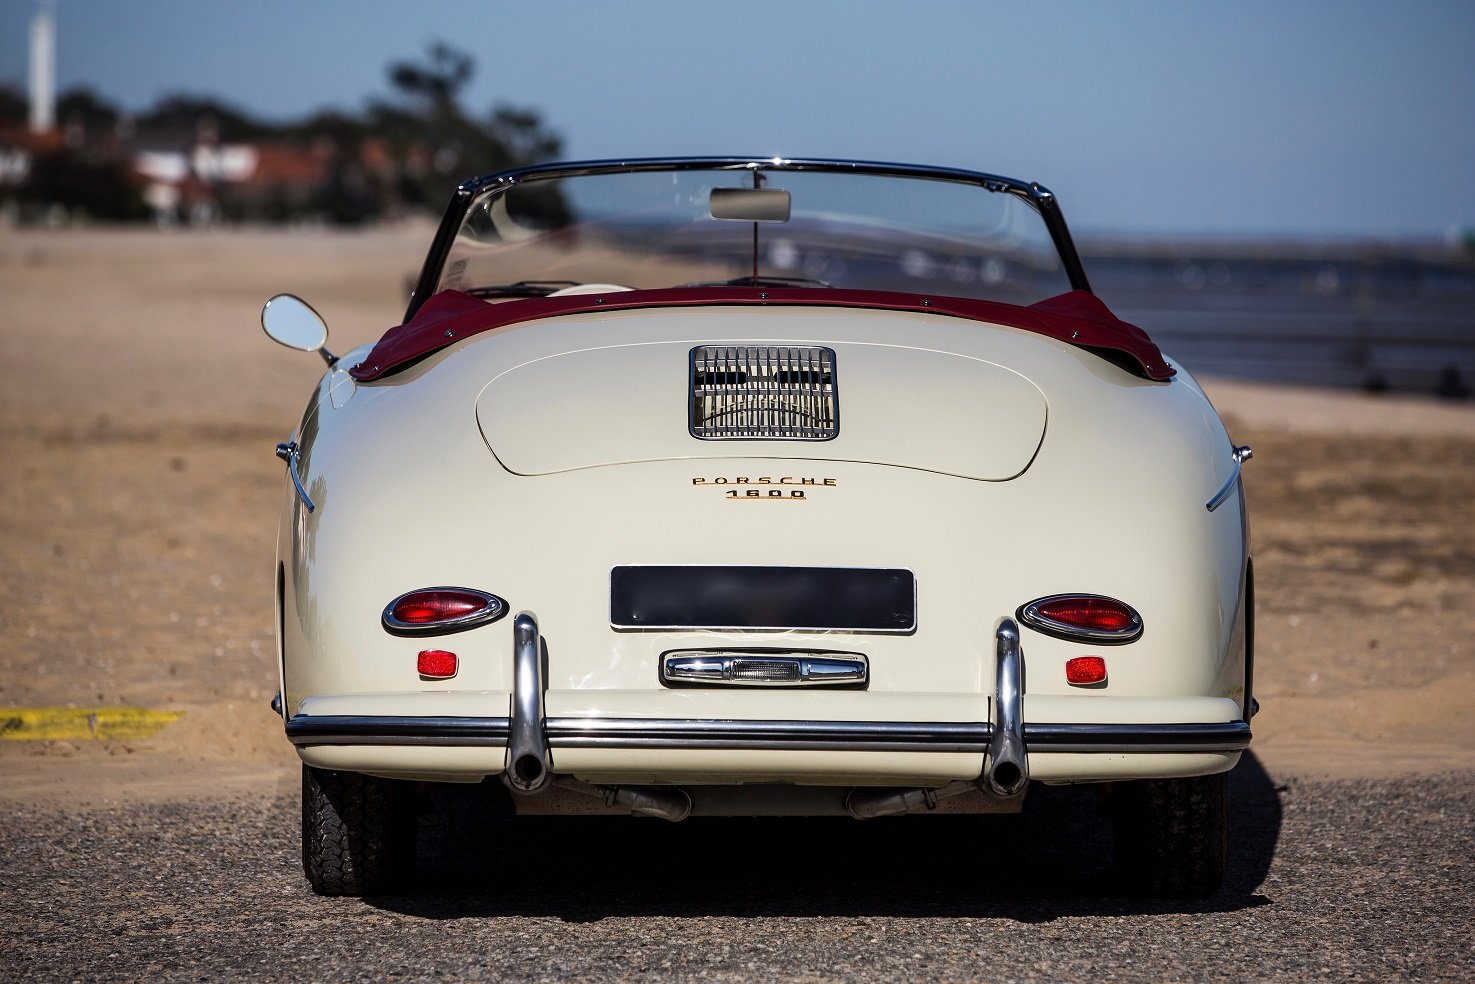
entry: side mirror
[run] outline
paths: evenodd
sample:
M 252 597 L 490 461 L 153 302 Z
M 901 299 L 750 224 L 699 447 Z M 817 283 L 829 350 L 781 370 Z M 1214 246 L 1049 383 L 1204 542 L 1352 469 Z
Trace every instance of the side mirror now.
M 301 351 L 318 352 L 331 367 L 338 359 L 324 348 L 328 335 L 328 329 L 322 317 L 306 302 L 292 294 L 279 294 L 268 300 L 262 309 L 261 324 L 266 334 L 281 345 Z

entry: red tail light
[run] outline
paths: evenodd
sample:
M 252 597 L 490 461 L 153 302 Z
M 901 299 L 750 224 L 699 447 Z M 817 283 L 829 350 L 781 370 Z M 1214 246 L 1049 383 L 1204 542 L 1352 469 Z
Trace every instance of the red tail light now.
M 447 621 L 467 616 L 482 608 L 482 599 L 454 592 L 419 592 L 410 598 L 400 600 L 393 608 L 393 615 L 404 623 L 422 624 Z
M 1108 599 L 1098 598 L 1067 598 L 1041 604 L 1036 611 L 1040 616 L 1078 628 L 1100 631 L 1116 632 L 1133 628 L 1135 614 L 1125 605 Z
M 1099 656 L 1081 656 L 1068 659 L 1065 666 L 1067 682 L 1073 685 L 1084 686 L 1102 683 L 1106 680 L 1106 666 L 1104 658 Z
M 385 628 L 394 633 L 407 635 L 440 634 L 464 630 L 496 620 L 506 614 L 506 603 L 494 595 L 473 589 L 452 587 L 436 587 L 413 591 L 395 598 L 384 610 L 382 620 Z
M 1133 641 L 1141 635 L 1143 627 L 1141 619 L 1137 612 L 1125 603 L 1103 596 L 1080 594 L 1068 594 L 1041 598 L 1022 607 L 1017 614 L 1022 623 L 1047 635 L 1074 640 L 1081 640 L 1107 644 L 1119 644 Z
M 432 679 L 447 679 L 455 676 L 458 670 L 458 659 L 457 654 L 443 650 L 423 650 L 418 653 L 417 662 L 417 668 L 420 676 Z

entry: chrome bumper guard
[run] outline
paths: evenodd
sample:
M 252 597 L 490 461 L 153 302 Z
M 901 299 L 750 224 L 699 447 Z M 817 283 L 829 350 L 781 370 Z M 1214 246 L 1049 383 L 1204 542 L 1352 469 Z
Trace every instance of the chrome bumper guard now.
M 545 730 L 543 657 L 541 640 L 537 621 L 531 613 L 521 612 L 514 618 L 514 682 L 511 719 L 509 727 L 507 782 L 514 793 L 533 794 L 543 791 L 551 778 L 552 768 L 548 742 Z
M 1022 793 L 1028 785 L 1028 764 L 1022 713 L 1023 694 L 1022 677 L 1022 656 L 1018 627 L 1011 618 L 1002 619 L 996 630 L 995 641 L 996 684 L 993 705 L 993 726 L 988 749 L 988 764 L 981 779 L 986 781 L 989 791 L 1000 797 L 1010 797 Z

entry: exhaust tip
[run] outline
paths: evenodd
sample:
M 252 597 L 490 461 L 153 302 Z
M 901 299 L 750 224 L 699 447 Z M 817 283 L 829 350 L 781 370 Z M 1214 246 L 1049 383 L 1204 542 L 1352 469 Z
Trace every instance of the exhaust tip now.
M 691 815 L 693 804 L 690 794 L 684 789 L 677 788 L 670 791 L 660 803 L 649 805 L 643 809 L 637 808 L 634 812 L 645 815 L 652 816 L 672 822 L 681 822 Z
M 514 787 L 520 791 L 527 792 L 537 791 L 547 780 L 547 771 L 541 759 L 534 754 L 525 754 L 520 756 L 513 762 L 509 777 Z
M 681 787 L 646 787 L 622 786 L 618 787 L 604 787 L 603 795 L 607 805 L 624 807 L 637 815 L 656 817 L 672 822 L 680 822 L 690 816 L 693 806 L 691 795 Z
M 999 763 L 989 774 L 989 785 L 994 792 L 1002 796 L 1011 796 L 1016 794 L 1027 784 L 1027 778 L 1022 768 L 1013 762 L 1006 761 Z

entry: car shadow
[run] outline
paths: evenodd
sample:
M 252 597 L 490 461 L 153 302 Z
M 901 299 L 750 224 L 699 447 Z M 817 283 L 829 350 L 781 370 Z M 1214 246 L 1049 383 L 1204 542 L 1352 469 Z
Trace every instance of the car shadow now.
M 1192 901 L 1122 897 L 1113 880 L 1111 830 L 1095 787 L 1032 787 L 1021 815 L 902 817 L 859 822 L 845 818 L 693 818 L 677 825 L 647 818 L 513 818 L 499 785 L 433 787 L 421 824 L 415 881 L 406 893 L 367 898 L 367 905 L 429 919 L 508 916 L 554 916 L 570 922 L 590 922 L 613 916 L 730 917 L 789 916 L 994 917 L 1036 923 L 1065 916 L 1229 912 L 1269 903 L 1259 892 L 1276 850 L 1283 815 L 1279 791 L 1254 755 L 1247 753 L 1230 776 L 1229 874 L 1217 895 Z

